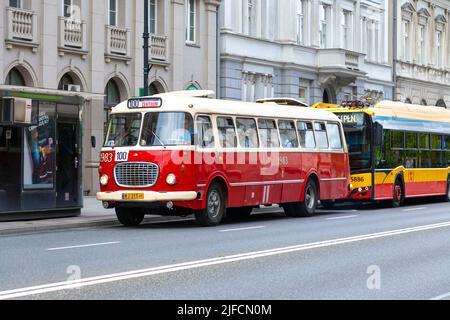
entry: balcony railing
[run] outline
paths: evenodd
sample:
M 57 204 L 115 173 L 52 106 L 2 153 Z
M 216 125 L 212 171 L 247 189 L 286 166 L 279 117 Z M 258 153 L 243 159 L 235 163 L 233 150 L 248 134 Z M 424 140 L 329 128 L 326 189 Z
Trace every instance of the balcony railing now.
M 87 37 L 86 36 L 86 22 L 75 19 L 63 17 L 59 17 L 59 47 L 62 48 L 85 50 Z
M 6 40 L 17 40 L 27 42 L 37 42 L 37 16 L 36 12 L 21 9 L 12 7 L 6 7 L 6 23 L 7 29 Z
M 129 30 L 107 25 L 106 28 L 106 46 L 105 50 L 107 55 L 114 55 L 129 56 L 131 51 L 130 32 Z
M 150 56 L 152 60 L 166 61 L 167 59 L 167 36 L 163 36 L 154 34 L 150 34 Z

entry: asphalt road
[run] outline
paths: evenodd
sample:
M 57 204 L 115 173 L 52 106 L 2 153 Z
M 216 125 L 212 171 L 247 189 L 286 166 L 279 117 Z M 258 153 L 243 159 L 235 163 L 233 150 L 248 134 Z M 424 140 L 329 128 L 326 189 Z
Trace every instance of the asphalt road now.
M 0 299 L 215 299 L 219 300 L 260 299 L 450 299 L 450 205 L 433 199 L 411 203 L 402 208 L 392 209 L 374 205 L 352 206 L 340 206 L 332 210 L 320 210 L 316 217 L 303 219 L 286 218 L 282 213 L 271 210 L 256 214 L 243 221 L 229 220 L 216 228 L 199 228 L 192 219 L 183 219 L 179 221 L 151 223 L 136 228 L 114 227 L 99 227 L 46 232 L 0 237 Z

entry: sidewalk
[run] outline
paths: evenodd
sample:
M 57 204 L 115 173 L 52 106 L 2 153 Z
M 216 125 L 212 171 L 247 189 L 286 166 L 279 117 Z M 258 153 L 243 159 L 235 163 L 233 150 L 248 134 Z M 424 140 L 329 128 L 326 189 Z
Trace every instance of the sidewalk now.
M 101 202 L 96 200 L 95 197 L 84 197 L 84 207 L 81 211 L 81 215 L 77 217 L 44 219 L 42 220 L 26 221 L 0 222 L 0 235 L 7 235 L 52 230 L 76 228 L 102 226 L 109 226 L 120 225 L 116 217 L 114 209 L 104 209 Z M 144 221 L 166 221 L 174 218 L 173 217 L 147 216 Z

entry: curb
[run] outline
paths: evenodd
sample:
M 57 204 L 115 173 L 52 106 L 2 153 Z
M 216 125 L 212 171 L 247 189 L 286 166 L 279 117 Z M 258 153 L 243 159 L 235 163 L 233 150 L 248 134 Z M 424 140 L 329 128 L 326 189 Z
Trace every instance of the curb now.
M 115 218 L 108 218 L 108 219 L 85 221 L 70 222 L 58 224 L 37 225 L 33 225 L 21 227 L 14 227 L 10 229 L 6 229 L 0 230 L 0 236 L 5 235 L 14 235 L 19 234 L 41 232 L 46 231 L 78 229 L 78 228 L 97 227 L 122 226 L 119 221 Z M 169 217 L 155 216 L 153 217 L 148 217 L 144 219 L 143 224 L 148 223 L 186 221 L 186 218 L 178 217 Z

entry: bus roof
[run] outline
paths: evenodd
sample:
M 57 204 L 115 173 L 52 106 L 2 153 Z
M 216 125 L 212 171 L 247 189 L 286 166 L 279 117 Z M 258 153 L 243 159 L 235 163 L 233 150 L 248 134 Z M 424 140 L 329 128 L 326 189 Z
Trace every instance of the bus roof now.
M 325 110 L 336 113 L 360 112 L 364 112 L 372 116 L 375 121 L 380 123 L 387 129 L 395 129 L 409 131 L 417 131 L 435 133 L 441 133 L 450 134 L 450 110 L 440 107 L 408 104 L 400 102 L 388 101 L 381 101 L 374 106 L 365 108 L 361 107 L 344 107 L 334 104 L 328 104 L 320 103 L 313 105 L 313 108 Z
M 450 122 L 450 110 L 441 107 L 417 105 L 391 101 L 381 101 L 372 107 L 366 108 L 356 108 L 342 107 L 336 104 L 332 104 L 318 103 L 312 106 L 314 108 L 327 110 L 333 112 L 360 112 L 362 111 L 374 116 L 389 116 L 394 117 L 429 121 Z
M 128 108 L 128 100 L 122 102 L 112 109 L 111 114 L 136 112 L 139 111 L 146 112 L 158 110 L 165 111 L 179 111 L 188 112 L 192 114 L 215 114 L 235 116 L 267 117 L 270 118 L 290 118 L 312 120 L 318 120 L 339 122 L 339 118 L 332 113 L 327 111 L 310 108 L 294 106 L 280 105 L 272 102 L 262 103 L 258 103 L 202 98 L 210 94 L 209 90 L 204 92 L 195 94 L 195 91 L 185 93 L 178 91 L 179 92 L 161 94 L 148 97 L 142 97 L 137 99 L 161 99 L 161 108 L 146 108 L 132 109 Z

